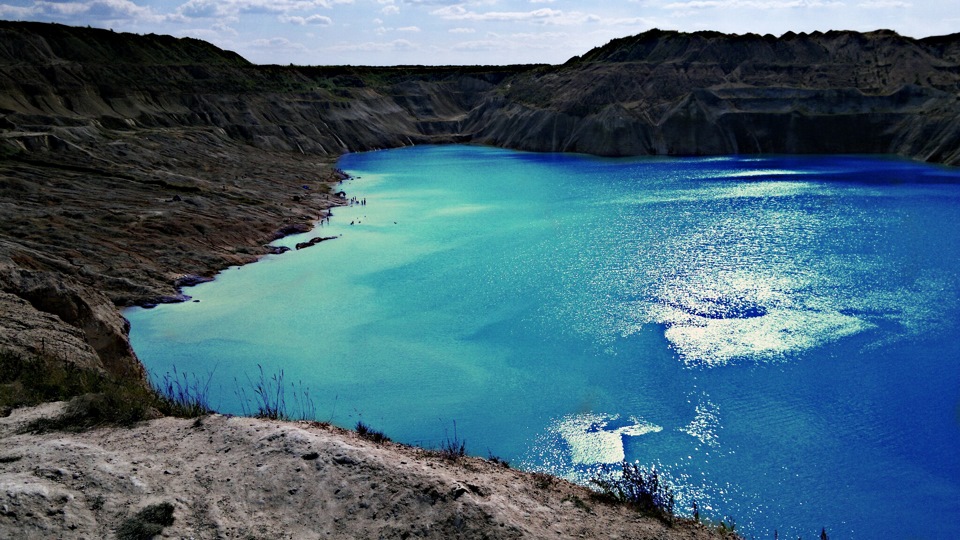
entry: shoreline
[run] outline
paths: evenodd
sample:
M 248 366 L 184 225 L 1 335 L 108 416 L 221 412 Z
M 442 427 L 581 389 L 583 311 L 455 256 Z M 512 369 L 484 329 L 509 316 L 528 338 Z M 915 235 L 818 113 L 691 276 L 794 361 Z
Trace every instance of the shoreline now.
M 208 269 L 198 274 L 184 274 L 174 279 L 172 285 L 176 291 L 175 296 L 165 296 L 157 298 L 143 299 L 129 306 L 117 307 L 122 311 L 134 307 L 140 307 L 146 309 L 151 309 L 163 304 L 171 304 L 188 302 L 193 298 L 184 292 L 184 288 L 190 288 L 197 285 L 216 281 L 216 277 L 226 270 L 232 268 L 245 266 L 259 262 L 265 257 L 282 255 L 289 251 L 300 250 L 338 237 L 313 237 L 305 242 L 299 243 L 293 248 L 285 246 L 274 246 L 276 242 L 294 236 L 305 235 L 318 230 L 323 221 L 328 221 L 333 215 L 332 209 L 349 206 L 351 202 L 344 202 L 344 198 L 338 196 L 342 191 L 334 194 L 331 205 L 320 211 L 325 213 L 320 215 L 308 225 L 301 222 L 279 226 L 263 245 L 264 251 L 251 259 L 242 261 L 231 265 Z M 338 185 L 351 178 L 334 166 L 333 172 L 342 178 L 328 183 Z M 257 241 L 254 237 L 251 241 Z
M 588 488 L 507 468 L 480 458 L 465 457 L 452 462 L 420 448 L 371 442 L 350 431 L 309 422 L 287 422 L 211 414 L 187 420 L 169 416 L 118 427 L 101 426 L 77 432 L 20 433 L 31 420 L 62 417 L 72 405 L 56 401 L 36 405 L 22 404 L 0 416 L 0 483 L 7 485 L 4 513 L 0 514 L 0 532 L 31 539 L 64 536 L 108 537 L 136 517 L 135 511 L 170 504 L 173 523 L 163 528 L 165 534 L 206 538 L 239 535 L 353 538 L 364 537 L 476 538 L 610 537 L 698 539 L 733 537 L 680 517 L 669 524 L 641 515 L 629 507 L 595 500 Z M 47 337 L 73 335 L 77 348 L 47 358 L 137 384 L 146 384 L 145 369 L 130 346 L 121 308 L 136 304 L 116 302 L 119 290 L 104 280 L 105 293 L 94 288 L 106 274 L 63 273 L 74 266 L 61 264 L 52 255 L 38 261 L 49 266 L 35 270 L 18 266 L 33 249 L 3 241 L 0 246 L 14 251 L 0 254 L 0 303 L 21 295 L 36 301 L 15 303 L 16 311 L 1 311 L 0 318 L 49 317 L 38 308 L 55 309 L 37 297 L 37 281 L 54 298 L 72 297 L 81 314 L 73 318 L 61 311 Z M 243 226 L 245 218 L 260 218 L 258 227 L 241 227 L 245 234 L 223 226 L 215 242 L 210 233 L 203 247 L 222 256 L 205 258 L 163 242 L 119 244 L 99 238 L 113 253 L 86 252 L 106 256 L 107 263 L 128 258 L 143 260 L 143 250 L 158 249 L 159 256 L 123 275 L 147 278 L 139 290 L 146 299 L 156 290 L 175 290 L 176 284 L 203 281 L 235 263 L 250 264 L 268 252 L 259 241 L 283 230 L 299 232 L 303 212 L 284 204 L 304 191 L 303 174 L 328 174 L 336 165 L 326 161 L 321 172 L 290 156 L 266 154 L 237 145 L 238 165 L 281 165 L 288 177 L 286 191 L 275 191 L 273 181 L 259 180 L 257 191 L 286 211 L 279 213 L 261 212 L 262 204 L 242 204 L 230 210 L 231 223 Z M 124 225 L 131 228 L 175 203 L 210 209 L 219 198 L 229 200 L 235 195 L 190 170 L 197 190 L 177 201 L 149 184 L 111 200 L 152 200 L 148 206 L 128 205 Z M 212 212 L 196 221 L 168 222 L 174 237 L 198 245 L 196 236 L 182 237 L 178 234 L 218 219 Z M 328 212 L 338 202 L 325 195 L 314 198 L 315 207 Z M 61 168 L 51 165 L 43 178 L 56 178 Z M 0 173 L 18 169 L 18 163 L 1 163 Z M 243 201 L 250 201 L 253 188 L 247 186 Z M 244 252 L 223 245 L 252 246 Z M 79 230 L 76 238 L 86 239 L 90 231 Z M 18 209 L 30 216 L 30 204 Z M 80 191 L 95 201 L 98 194 Z M 41 352 L 26 347 L 25 355 Z
M 111 145 L 97 139 L 60 151 L 39 153 L 21 161 L 16 154 L 0 161 L 0 196 L 18 201 L 0 208 L 0 328 L 26 327 L 28 331 L 0 332 L 0 351 L 106 374 L 120 379 L 145 381 L 143 367 L 130 347 L 121 310 L 130 306 L 182 301 L 182 286 L 208 280 L 227 267 L 255 262 L 271 251 L 265 246 L 279 237 L 314 229 L 316 223 L 344 201 L 332 195 L 333 187 L 342 180 L 330 159 L 260 149 L 208 136 L 200 131 L 171 129 L 114 132 Z M 86 163 L 94 151 L 103 157 L 95 168 Z M 53 350 L 44 343 L 61 343 Z

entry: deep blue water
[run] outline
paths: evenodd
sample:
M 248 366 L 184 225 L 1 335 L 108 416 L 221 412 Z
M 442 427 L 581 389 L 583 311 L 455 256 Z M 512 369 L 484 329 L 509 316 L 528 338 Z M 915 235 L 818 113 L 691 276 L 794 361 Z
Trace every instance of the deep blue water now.
M 687 513 L 694 500 L 710 518 L 734 517 L 738 530 L 759 538 L 813 538 L 825 527 L 832 538 L 960 538 L 960 171 L 877 157 L 743 157 L 675 159 L 604 159 L 573 155 L 535 154 L 466 146 L 412 148 L 344 156 L 339 165 L 355 176 L 343 188 L 368 204 L 339 209 L 320 230 L 279 242 L 287 246 L 317 235 L 341 238 L 223 272 L 216 281 L 186 290 L 199 302 L 129 310 L 134 348 L 156 378 L 175 369 L 212 381 L 211 404 L 226 412 L 244 412 L 237 385 L 251 398 L 250 381 L 284 370 L 289 408 L 299 410 L 307 388 L 309 413 L 349 428 L 361 420 L 399 441 L 435 447 L 456 432 L 472 453 L 585 481 L 600 464 L 627 460 L 659 465 L 678 485 L 678 507 Z

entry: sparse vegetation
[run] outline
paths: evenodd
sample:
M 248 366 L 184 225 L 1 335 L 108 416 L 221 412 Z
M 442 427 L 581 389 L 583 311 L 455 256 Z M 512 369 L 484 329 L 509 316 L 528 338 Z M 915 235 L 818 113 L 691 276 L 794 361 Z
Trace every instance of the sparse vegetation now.
M 440 444 L 439 453 L 441 457 L 450 461 L 456 461 L 465 456 L 466 452 L 465 440 L 461 440 L 458 436 L 456 423 L 454 420 L 454 430 L 453 437 L 450 437 L 448 433 Z
M 588 513 L 592 513 L 591 507 L 584 501 L 579 497 L 575 495 L 569 495 L 562 500 L 566 502 L 571 502 L 575 507 L 583 511 Z
M 510 468 L 510 464 L 509 461 L 492 454 L 488 452 L 488 461 L 492 463 L 500 466 L 504 468 Z
M 0 354 L 0 406 L 19 407 L 28 406 L 50 401 L 64 400 L 80 394 L 99 391 L 102 376 L 90 370 L 84 370 L 53 358 L 48 358 L 41 355 L 31 357 L 9 350 L 2 350 Z
M 533 472 L 532 474 L 534 481 L 536 487 L 541 490 L 550 488 L 557 481 L 556 477 L 550 474 L 543 472 Z
M 728 516 L 724 519 L 720 521 L 719 526 L 718 524 L 717 529 L 722 535 L 736 534 L 736 529 L 737 525 L 734 519 Z
M 309 388 L 304 386 L 302 382 L 297 385 L 290 383 L 289 387 L 292 397 L 292 407 L 288 406 L 287 397 L 288 388 L 284 381 L 284 373 L 282 369 L 268 377 L 265 373 L 262 365 L 258 364 L 259 378 L 255 381 L 248 379 L 248 384 L 253 390 L 254 398 L 250 399 L 242 385 L 238 381 L 236 393 L 240 399 L 244 415 L 275 420 L 314 420 L 316 416 L 315 405 L 310 394 Z M 252 402 L 256 408 L 251 410 L 247 406 Z
M 173 373 L 166 373 L 157 389 L 159 404 L 159 411 L 165 414 L 179 417 L 192 418 L 203 416 L 211 413 L 212 409 L 208 403 L 209 387 L 213 374 L 209 374 L 206 380 L 201 383 L 200 379 L 194 376 L 192 382 L 185 373 L 179 373 L 174 366 Z
M 145 385 L 141 380 L 118 380 L 98 371 L 78 367 L 55 358 L 31 357 L 7 350 L 0 351 L 0 409 L 29 406 L 52 401 L 69 401 L 62 415 L 57 418 L 39 420 L 27 427 L 28 431 L 66 430 L 79 431 L 103 425 L 130 425 L 139 421 L 162 415 L 186 418 L 197 418 L 213 413 L 208 397 L 212 374 L 202 378 L 173 369 L 158 382 Z M 255 403 L 254 417 L 289 420 L 312 420 L 315 416 L 315 407 L 308 388 L 303 385 L 285 384 L 283 370 L 269 377 L 259 365 L 259 381 L 250 383 L 256 400 L 250 400 L 242 388 L 238 390 L 244 404 Z M 379 432 L 379 436 L 371 434 L 372 440 L 383 442 L 390 440 Z
M 607 499 L 632 506 L 644 514 L 653 516 L 666 521 L 673 521 L 675 498 L 672 488 L 655 467 L 648 467 L 624 461 L 619 466 L 603 465 L 596 475 L 589 482 L 597 487 L 601 496 Z
M 358 421 L 355 429 L 358 435 L 363 438 L 371 441 L 377 444 L 382 444 L 386 442 L 390 442 L 391 439 L 385 435 L 382 431 L 373 430 L 362 421 Z
M 167 374 L 159 386 L 146 386 L 139 380 L 118 380 L 96 371 L 65 363 L 57 359 L 38 356 L 30 358 L 10 351 L 2 351 L 0 355 L 0 407 L 19 407 L 54 401 L 69 400 L 63 414 L 57 418 L 39 420 L 27 427 L 28 431 L 62 430 L 79 431 L 103 425 L 129 425 L 159 414 L 189 418 L 209 414 L 210 408 L 207 402 L 207 387 L 209 380 L 203 385 L 198 379 L 190 382 L 185 374 Z
M 27 431 L 64 430 L 82 430 L 105 424 L 128 425 L 145 418 L 158 401 L 157 392 L 137 381 L 117 381 L 101 373 L 62 362 L 56 359 L 39 356 L 30 358 L 10 351 L 0 352 L 0 406 L 23 407 L 51 401 L 70 400 L 60 418 L 39 420 L 26 427 Z

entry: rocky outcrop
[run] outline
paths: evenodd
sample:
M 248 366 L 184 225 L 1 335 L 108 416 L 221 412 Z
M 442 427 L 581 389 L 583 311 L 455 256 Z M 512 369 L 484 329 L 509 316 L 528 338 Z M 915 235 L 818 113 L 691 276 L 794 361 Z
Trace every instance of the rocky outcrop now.
M 772 36 L 733 36 L 707 32 L 691 34 L 655 31 L 614 41 L 558 67 L 540 68 L 514 77 L 502 94 L 492 97 L 473 113 L 468 124 L 479 142 L 538 151 L 571 151 L 605 155 L 694 155 L 748 153 L 887 153 L 947 164 L 960 164 L 960 133 L 958 129 L 960 70 L 956 53 L 960 35 L 918 41 L 885 31 L 869 33 L 837 32 Z
M 97 353 L 89 344 L 82 330 L 64 321 L 54 314 L 38 310 L 26 300 L 17 295 L 0 291 L 0 349 L 17 352 L 35 358 L 51 358 L 59 364 L 75 366 L 81 370 L 105 373 L 105 369 Z
M 48 356 L 81 368 L 104 372 L 120 379 L 144 379 L 143 368 L 137 360 L 127 339 L 129 325 L 103 293 L 75 282 L 60 273 L 28 270 L 7 263 L 0 265 L 0 288 L 3 292 L 3 310 L 0 316 L 10 325 L 0 331 L 6 337 L 0 345 L 9 349 L 23 350 L 34 356 Z

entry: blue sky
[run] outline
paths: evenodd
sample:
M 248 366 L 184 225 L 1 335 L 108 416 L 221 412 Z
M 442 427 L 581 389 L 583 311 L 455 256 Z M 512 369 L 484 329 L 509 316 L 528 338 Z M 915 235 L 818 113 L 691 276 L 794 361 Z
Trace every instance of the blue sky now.
M 960 32 L 960 0 L 633 0 L 582 2 L 563 0 L 224 0 L 78 0 L 0 1 L 0 19 L 56 22 L 139 33 L 157 33 L 196 37 L 233 51 L 256 63 L 316 65 L 347 64 L 361 65 L 561 63 L 613 38 L 631 35 L 653 28 L 690 31 L 709 29 L 732 33 L 780 33 L 838 29 L 867 31 L 885 27 L 915 38 Z

